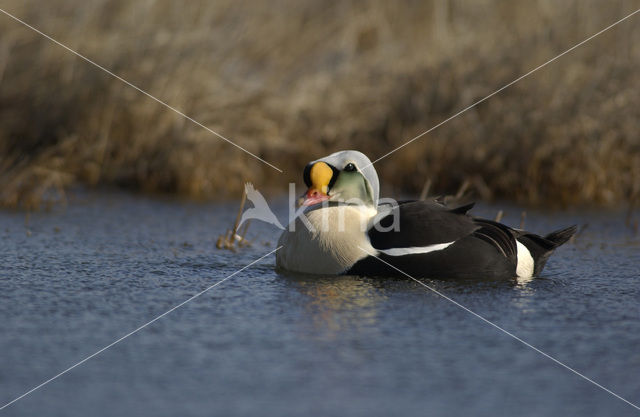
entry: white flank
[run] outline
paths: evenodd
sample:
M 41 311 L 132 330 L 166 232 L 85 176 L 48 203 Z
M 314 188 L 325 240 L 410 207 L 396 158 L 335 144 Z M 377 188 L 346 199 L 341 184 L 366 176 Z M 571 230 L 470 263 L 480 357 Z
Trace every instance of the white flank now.
M 389 249 L 382 250 L 378 250 L 378 252 L 383 253 L 390 256 L 400 256 L 414 254 L 424 254 L 445 249 L 454 243 L 454 241 L 446 243 L 436 244 L 420 247 L 393 248 Z
M 529 251 L 525 245 L 518 241 L 516 241 L 517 245 L 517 266 L 516 273 L 518 277 L 523 278 L 529 278 L 533 276 L 534 268 L 534 261 Z

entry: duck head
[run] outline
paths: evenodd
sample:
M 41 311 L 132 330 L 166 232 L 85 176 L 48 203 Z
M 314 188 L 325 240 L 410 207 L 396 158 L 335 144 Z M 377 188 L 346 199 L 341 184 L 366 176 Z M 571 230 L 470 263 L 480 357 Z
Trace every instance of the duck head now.
M 377 174 L 370 161 L 363 153 L 353 150 L 347 150 L 338 152 L 311 162 L 305 167 L 303 177 L 308 188 L 303 202 L 303 206 L 313 206 L 325 201 L 338 203 L 363 205 L 377 207 L 379 195 L 379 182 Z

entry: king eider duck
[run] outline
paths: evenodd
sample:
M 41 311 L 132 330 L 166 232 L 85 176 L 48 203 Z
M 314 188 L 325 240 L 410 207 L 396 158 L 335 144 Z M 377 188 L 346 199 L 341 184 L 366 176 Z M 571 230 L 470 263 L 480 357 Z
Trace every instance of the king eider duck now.
M 406 274 L 415 278 L 465 279 L 481 278 L 496 279 L 530 278 L 539 274 L 553 251 L 568 240 L 576 231 L 575 225 L 553 232 L 543 237 L 526 231 L 511 228 L 497 222 L 474 217 L 468 213 L 474 204 L 450 208 L 436 201 L 410 201 L 391 204 L 379 204 L 379 182 L 377 174 L 369 159 L 360 152 L 348 149 L 311 162 L 305 167 L 303 177 L 308 188 L 303 204 L 304 210 L 301 215 L 295 218 L 279 239 L 280 250 L 276 251 L 276 263 L 280 269 L 296 272 L 329 275 L 402 276 Z

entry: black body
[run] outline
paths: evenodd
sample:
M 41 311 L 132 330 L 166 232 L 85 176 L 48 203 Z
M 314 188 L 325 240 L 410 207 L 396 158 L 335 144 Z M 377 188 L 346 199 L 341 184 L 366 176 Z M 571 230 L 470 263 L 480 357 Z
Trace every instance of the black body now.
M 435 201 L 411 201 L 402 203 L 393 209 L 396 212 L 381 218 L 380 223 L 386 230 L 392 224 L 394 214 L 399 216 L 399 230 L 381 231 L 374 226 L 367 232 L 373 248 L 380 250 L 396 248 L 425 247 L 430 245 L 453 242 L 448 248 L 427 253 L 393 256 L 381 253 L 377 256 L 367 256 L 356 263 L 345 273 L 349 274 L 375 276 L 404 276 L 403 272 L 415 278 L 462 279 L 508 279 L 516 277 L 517 259 L 517 248 L 516 239 L 526 246 L 534 260 L 534 275 L 539 274 L 553 251 L 568 240 L 576 231 L 575 225 L 542 237 L 531 233 L 510 228 L 500 223 L 473 217 L 467 214 L 474 204 L 451 209 Z

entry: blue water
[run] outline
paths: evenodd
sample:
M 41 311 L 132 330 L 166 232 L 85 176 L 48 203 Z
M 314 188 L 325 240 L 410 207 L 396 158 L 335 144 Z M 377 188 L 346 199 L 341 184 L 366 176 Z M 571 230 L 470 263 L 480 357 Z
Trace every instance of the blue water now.
M 411 280 L 350 277 L 301 277 L 274 273 L 274 255 L 260 262 L 1 411 L 0 416 L 300 416 L 494 416 L 498 415 L 611 416 L 640 415 L 639 411 Z M 236 252 L 215 249 L 216 239 L 235 218 L 236 204 L 203 204 L 103 193 L 83 195 L 67 207 L 38 213 L 0 212 L 0 403 L 6 403 L 275 248 L 278 232 L 270 226 L 253 223 L 248 234 L 254 245 Z M 574 242 L 559 249 L 540 278 L 525 282 L 440 282 L 427 279 L 425 283 L 628 400 L 640 405 L 640 237 L 625 222 L 625 212 L 528 212 L 526 227 L 542 233 L 571 224 L 588 225 Z M 521 211 L 516 206 L 481 206 L 473 212 L 493 217 L 498 208 L 506 208 L 506 224 L 518 225 Z M 283 201 L 279 212 L 285 218 Z

